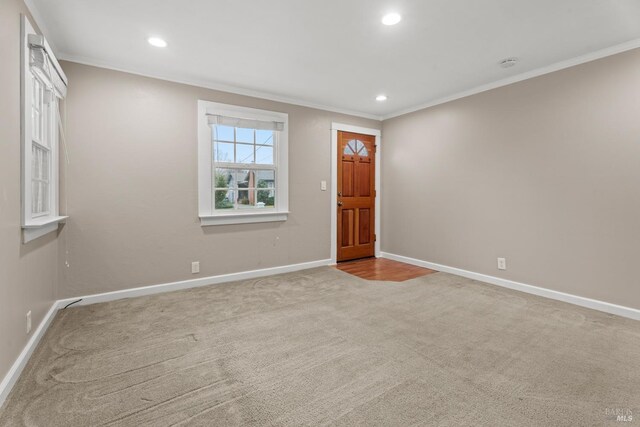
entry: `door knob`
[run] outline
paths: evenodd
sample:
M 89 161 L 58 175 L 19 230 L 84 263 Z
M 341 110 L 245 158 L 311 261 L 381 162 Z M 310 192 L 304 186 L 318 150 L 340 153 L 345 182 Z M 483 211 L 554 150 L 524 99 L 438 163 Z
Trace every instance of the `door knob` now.
M 343 193 L 339 192 L 337 193 L 338 197 L 341 197 L 343 195 L 341 194 Z
M 343 204 L 343 202 L 342 201 L 338 201 L 337 204 L 338 206 L 342 206 Z

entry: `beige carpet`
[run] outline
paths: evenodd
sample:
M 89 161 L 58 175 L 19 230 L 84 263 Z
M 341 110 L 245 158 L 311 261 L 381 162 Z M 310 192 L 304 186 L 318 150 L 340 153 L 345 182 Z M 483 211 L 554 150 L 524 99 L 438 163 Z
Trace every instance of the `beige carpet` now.
M 317 425 L 544 426 L 637 425 L 640 421 L 640 322 L 483 284 L 441 272 L 401 283 L 369 282 L 328 267 L 272 277 L 68 309 L 59 312 L 0 413 L 0 425 L 54 426 L 279 425 Z M 617 423 L 607 411 L 615 408 L 633 410 L 633 423 Z

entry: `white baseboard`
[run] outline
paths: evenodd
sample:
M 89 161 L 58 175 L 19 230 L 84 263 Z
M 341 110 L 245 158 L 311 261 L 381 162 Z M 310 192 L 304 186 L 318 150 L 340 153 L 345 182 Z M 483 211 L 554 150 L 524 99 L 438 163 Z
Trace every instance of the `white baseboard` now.
M 86 296 L 59 300 L 55 301 L 15 362 L 0 384 L 0 408 L 4 402 L 15 384 L 40 340 L 48 328 L 57 311 L 72 302 L 82 299 L 83 300 L 73 305 L 86 305 L 122 299 L 211 285 L 274 275 L 330 265 L 332 260 L 321 260 L 236 273 L 233 273 L 148 286 Z
M 82 299 L 83 300 L 73 305 L 75 306 L 92 304 L 122 299 L 155 294 L 198 287 L 268 276 L 330 265 L 331 260 L 321 260 L 249 271 L 219 275 L 187 280 L 127 289 L 123 290 L 65 299 L 58 301 L 58 307 L 61 308 L 72 302 Z
M 483 282 L 519 291 L 561 301 L 588 308 L 636 320 L 640 320 L 640 310 L 593 299 L 578 296 L 518 282 L 452 267 L 385 252 L 381 252 L 381 256 L 385 258 L 456 275 Z
M 0 384 L 0 408 L 8 396 L 42 337 L 45 333 L 58 310 L 58 300 L 52 304 L 52 305 L 37 328 L 16 360 L 9 370 Z
M 82 298 L 76 305 L 84 305 L 192 288 L 274 275 L 330 265 L 332 260 L 328 259 L 250 271 L 207 277 L 123 290 L 55 301 L 0 384 L 0 408 L 4 402 L 15 384 L 40 340 L 48 328 L 57 311 L 70 303 Z M 640 310 L 622 306 L 521 283 L 509 280 L 456 268 L 389 253 L 381 252 L 382 257 L 464 277 L 496 285 L 593 309 L 633 319 L 640 320 Z

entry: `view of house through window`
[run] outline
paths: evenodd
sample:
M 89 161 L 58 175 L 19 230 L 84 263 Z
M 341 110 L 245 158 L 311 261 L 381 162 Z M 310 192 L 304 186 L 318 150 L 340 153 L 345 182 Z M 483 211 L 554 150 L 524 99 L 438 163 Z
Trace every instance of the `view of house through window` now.
M 278 132 L 273 130 L 252 129 L 222 125 L 213 125 L 213 180 L 214 206 L 215 210 L 236 209 L 273 209 L 276 205 L 276 169 L 275 154 Z

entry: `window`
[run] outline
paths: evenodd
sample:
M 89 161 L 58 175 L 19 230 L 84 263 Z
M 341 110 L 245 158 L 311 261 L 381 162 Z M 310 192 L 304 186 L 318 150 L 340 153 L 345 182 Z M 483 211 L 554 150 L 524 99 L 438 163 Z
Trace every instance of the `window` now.
M 361 157 L 368 157 L 368 151 L 366 147 L 362 141 L 358 140 L 350 140 L 346 145 L 343 152 L 344 155 L 353 155 L 357 154 Z
M 199 214 L 202 225 L 217 225 L 257 222 L 283 221 L 287 219 L 288 209 L 288 118 L 287 114 L 203 101 L 199 101 Z
M 22 70 L 23 74 L 22 95 L 23 100 L 22 165 L 22 217 L 23 239 L 24 243 L 58 229 L 58 223 L 66 219 L 58 214 L 58 147 L 59 102 L 66 94 L 66 78 L 44 37 L 37 34 L 26 17 L 23 17 L 23 55 Z

